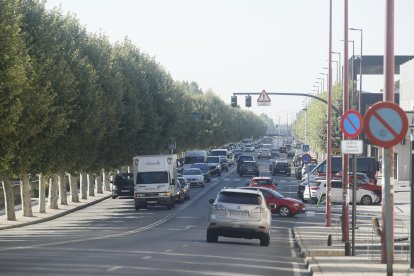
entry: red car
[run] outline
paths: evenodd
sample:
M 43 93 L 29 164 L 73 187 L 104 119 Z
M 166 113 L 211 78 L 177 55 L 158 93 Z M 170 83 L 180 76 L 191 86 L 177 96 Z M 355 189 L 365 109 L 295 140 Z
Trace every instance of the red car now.
M 274 183 L 271 177 L 253 177 L 247 185 L 249 187 L 262 187 L 274 190 L 276 190 L 277 183 Z
M 259 187 L 243 187 L 243 189 L 257 190 L 261 191 L 265 199 L 267 204 L 273 203 L 276 204 L 276 208 L 271 209 L 272 214 L 278 214 L 283 217 L 288 217 L 288 216 L 292 217 L 298 214 L 303 213 L 306 211 L 304 203 L 302 201 L 287 197 L 284 196 L 278 192 L 267 188 Z

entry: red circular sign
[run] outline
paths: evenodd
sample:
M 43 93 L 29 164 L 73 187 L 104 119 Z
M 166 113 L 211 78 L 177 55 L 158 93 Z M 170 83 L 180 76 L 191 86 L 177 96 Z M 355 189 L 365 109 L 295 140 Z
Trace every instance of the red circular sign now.
M 397 104 L 390 102 L 378 102 L 371 107 L 365 115 L 363 123 L 366 134 L 371 142 L 382 147 L 391 147 L 401 142 L 405 138 L 408 128 L 408 120 L 406 114 Z
M 363 120 L 361 114 L 357 111 L 352 109 L 345 112 L 341 119 L 341 127 L 342 131 L 346 137 L 350 138 L 354 138 L 358 136 L 360 133 L 362 129 L 363 124 L 362 122 Z

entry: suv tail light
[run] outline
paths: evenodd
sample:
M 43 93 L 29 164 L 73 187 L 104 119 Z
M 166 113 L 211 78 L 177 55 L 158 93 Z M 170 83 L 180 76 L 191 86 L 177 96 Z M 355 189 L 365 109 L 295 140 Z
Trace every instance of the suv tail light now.
M 311 187 L 311 190 L 319 190 L 319 186 L 313 186 L 315 187 Z

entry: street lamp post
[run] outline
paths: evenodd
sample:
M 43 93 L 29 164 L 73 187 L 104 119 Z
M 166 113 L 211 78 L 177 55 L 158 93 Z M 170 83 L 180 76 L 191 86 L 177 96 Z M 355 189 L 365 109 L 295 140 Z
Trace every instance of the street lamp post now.
M 324 83 L 324 78 L 316 78 L 320 80 L 321 80 L 322 86 L 322 93 L 325 89 L 324 86 L 325 88 Z
M 339 70 L 338 61 L 334 60 L 330 61 L 336 63 L 337 72 L 336 70 L 337 74 L 336 81 L 338 84 L 339 80 Z M 325 66 L 324 69 L 327 69 Z M 325 60 L 328 61 L 329 63 L 329 60 Z
M 362 58 L 363 52 L 363 30 L 358 28 L 350 28 L 350 30 L 355 31 L 359 31 L 360 33 L 360 65 L 360 80 L 359 86 L 360 86 L 359 90 L 358 105 L 358 110 L 360 114 L 361 112 L 361 105 L 362 87 L 362 68 L 363 56 Z
M 351 99 L 350 108 L 355 107 L 354 98 L 354 80 L 354 60 L 355 56 L 354 49 L 355 51 L 354 43 L 356 41 L 352 40 L 348 40 L 349 43 L 352 43 L 352 62 L 351 66 L 352 82 L 352 88 Z M 342 42 L 345 40 L 341 40 Z
M 342 81 L 343 75 L 342 77 L 341 71 L 342 67 L 341 66 L 341 53 L 339 52 L 333 52 L 335 51 L 331 52 L 331 53 L 336 54 L 338 54 L 339 58 L 338 60 L 339 62 L 338 70 L 339 80 Z

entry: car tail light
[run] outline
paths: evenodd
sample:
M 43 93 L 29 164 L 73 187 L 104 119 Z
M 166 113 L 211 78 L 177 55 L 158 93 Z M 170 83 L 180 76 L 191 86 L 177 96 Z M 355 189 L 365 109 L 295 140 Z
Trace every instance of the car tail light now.
M 319 190 L 319 186 L 313 186 L 315 187 L 311 187 L 311 190 Z
M 214 206 L 215 210 L 223 211 L 227 211 L 227 209 L 223 206 L 225 205 L 219 204 L 218 204 Z
M 250 211 L 252 212 L 250 213 L 260 213 L 262 208 L 263 210 L 264 212 L 264 208 L 258 207 L 260 206 L 256 207 Z

